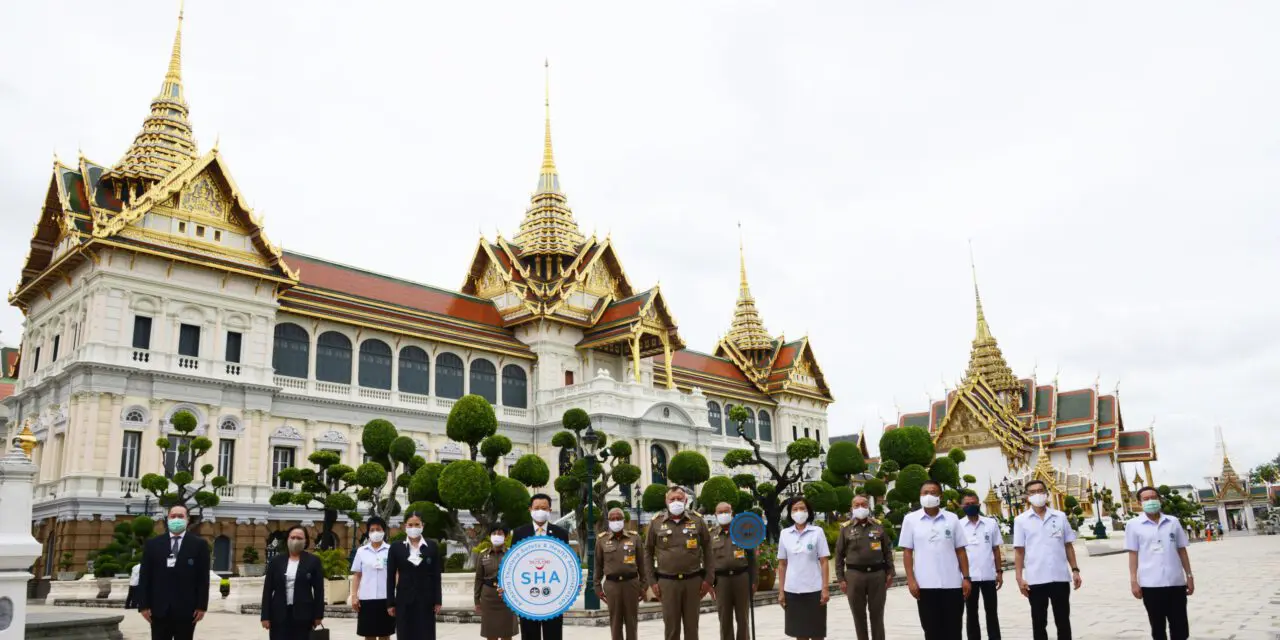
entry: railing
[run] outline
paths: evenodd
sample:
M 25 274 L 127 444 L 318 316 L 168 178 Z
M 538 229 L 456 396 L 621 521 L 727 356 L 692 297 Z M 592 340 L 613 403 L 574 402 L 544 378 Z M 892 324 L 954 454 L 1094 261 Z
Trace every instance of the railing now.
M 137 363 L 149 363 L 150 359 L 150 352 L 146 350 L 141 350 L 135 349 L 132 353 L 132 360 Z
M 215 494 L 221 497 L 228 498 L 235 498 L 235 489 L 234 485 L 229 484 L 215 489 L 214 490 Z
M 320 381 L 316 381 L 316 390 L 320 392 L 347 396 L 351 395 L 351 384 L 346 384 Z
M 359 389 L 359 396 L 363 398 L 383 400 L 391 400 L 391 393 L 389 390 L 361 387 Z
M 131 478 L 120 478 L 120 493 L 123 494 L 127 493 L 132 494 L 138 494 L 140 487 L 139 480 Z
M 239 376 L 241 373 L 241 366 L 238 364 L 232 364 L 228 363 L 230 364 L 226 364 L 225 369 L 227 375 L 235 376 Z
M 407 404 L 423 406 L 430 406 L 430 397 L 431 396 L 401 392 L 399 394 L 399 399 L 403 402 Z
M 456 401 L 455 399 L 443 398 L 436 397 L 436 407 L 446 409 L 451 409 Z
M 528 410 L 524 408 L 507 407 L 503 405 L 502 412 L 505 416 L 526 418 L 528 414 Z
M 182 369 L 195 370 L 199 368 L 199 359 L 197 358 L 182 356 L 178 358 L 178 367 Z
M 298 378 L 287 376 L 275 375 L 274 380 L 275 384 L 284 388 L 302 391 L 307 391 L 308 387 L 308 380 L 304 378 Z

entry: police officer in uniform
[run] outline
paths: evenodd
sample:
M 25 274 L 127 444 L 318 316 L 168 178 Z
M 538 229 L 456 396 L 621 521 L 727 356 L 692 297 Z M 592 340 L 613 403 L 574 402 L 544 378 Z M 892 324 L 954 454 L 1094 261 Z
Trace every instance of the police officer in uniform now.
M 643 545 L 638 533 L 625 530 L 625 516 L 622 509 L 614 507 L 608 513 L 608 530 L 599 534 L 595 548 L 594 590 L 608 606 L 612 639 L 622 640 L 624 626 L 627 640 L 638 640 L 638 609 L 647 587 L 644 576 L 640 572 L 640 567 L 644 565 Z
M 667 511 L 654 517 L 645 540 L 644 568 L 648 583 L 653 585 L 654 594 L 662 603 L 665 640 L 680 640 L 682 623 L 686 640 L 698 640 L 699 601 L 712 590 L 711 578 L 706 571 L 713 568 L 709 530 L 698 513 L 686 510 L 687 494 L 682 488 L 673 486 L 666 494 Z
M 852 519 L 843 523 L 836 543 L 835 560 L 839 578 L 839 587 L 846 595 L 853 615 L 857 640 L 868 640 L 867 615 L 870 611 L 870 640 L 885 640 L 884 611 L 887 590 L 894 578 L 893 546 L 889 536 L 881 525 L 870 517 L 869 501 L 866 496 L 858 495 L 852 501 Z
M 754 554 L 748 554 L 746 550 L 734 544 L 730 538 L 729 525 L 733 517 L 732 506 L 725 501 L 716 506 L 717 525 L 712 529 L 712 561 L 714 568 L 713 591 L 712 596 L 716 600 L 720 624 L 720 640 L 750 640 L 748 622 L 750 599 L 755 591 L 756 564 Z M 735 617 L 737 625 L 736 635 L 734 629 Z

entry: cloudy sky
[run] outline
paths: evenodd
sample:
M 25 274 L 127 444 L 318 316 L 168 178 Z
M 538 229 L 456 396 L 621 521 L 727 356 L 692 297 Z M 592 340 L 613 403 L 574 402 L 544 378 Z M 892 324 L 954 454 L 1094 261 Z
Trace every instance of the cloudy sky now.
M 1199 481 L 1209 470 L 1213 425 L 1223 425 L 1236 469 L 1242 470 L 1280 453 L 1273 399 L 1280 371 L 1280 306 L 1273 292 L 1280 274 L 1280 93 L 1274 81 L 1280 6 L 1273 2 L 869 3 L 652 3 L 615 8 L 607 3 L 277 3 L 189 0 L 186 9 L 182 74 L 201 151 L 219 142 L 236 179 L 278 242 L 290 249 L 449 288 L 459 287 L 478 233 L 513 236 L 534 185 L 541 152 L 543 59 L 550 58 L 555 148 L 564 186 L 583 232 L 611 233 L 633 284 L 643 288 L 660 281 L 691 348 L 709 350 L 728 326 L 737 289 L 737 221 L 744 229 L 751 284 L 768 329 L 794 338 L 808 333 L 838 401 L 831 410 L 832 432 L 880 434 L 879 421 L 922 406 L 962 375 L 975 325 L 967 243 L 972 239 L 987 316 L 1015 372 L 1071 386 L 1120 387 L 1127 426 L 1157 425 L 1160 481 Z M 0 271 L 15 283 L 49 177 L 52 153 L 113 164 L 131 141 L 163 76 L 175 24 L 176 2 L 8 2 L 0 10 Z M 18 343 L 22 316 L 0 308 L 0 342 Z

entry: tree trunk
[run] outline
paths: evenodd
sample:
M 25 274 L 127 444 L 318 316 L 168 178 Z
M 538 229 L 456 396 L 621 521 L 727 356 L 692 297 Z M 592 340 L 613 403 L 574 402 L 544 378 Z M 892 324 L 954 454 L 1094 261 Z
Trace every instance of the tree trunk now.
M 323 515 L 322 529 L 320 534 L 317 538 L 316 545 L 316 550 L 330 550 L 336 548 L 337 544 L 337 537 L 333 532 L 338 516 L 337 510 L 325 509 Z

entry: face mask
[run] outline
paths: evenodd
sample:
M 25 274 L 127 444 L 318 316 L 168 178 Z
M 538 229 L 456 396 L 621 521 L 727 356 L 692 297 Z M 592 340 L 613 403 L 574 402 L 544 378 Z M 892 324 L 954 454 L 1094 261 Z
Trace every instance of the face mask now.
M 368 534 L 371 542 L 377 543 L 381 543 L 384 539 L 385 533 L 381 531 L 375 531 Z
M 791 517 L 794 522 L 798 524 L 805 524 L 807 521 L 809 515 L 807 511 L 794 511 L 791 513 Z
M 725 526 L 729 525 L 733 518 L 733 515 L 730 513 L 717 513 L 716 516 L 717 521 L 721 526 Z
M 923 508 L 937 508 L 940 504 L 940 497 L 928 494 L 920 496 L 920 503 Z
M 417 539 L 421 537 L 423 530 L 421 527 L 407 527 L 405 530 L 406 535 L 412 539 Z
M 670 513 L 675 516 L 679 516 L 683 514 L 685 509 L 685 503 L 680 501 L 673 501 L 667 505 Z
M 870 514 L 870 510 L 865 507 L 857 507 L 852 509 L 852 516 L 854 519 L 861 520 L 868 518 Z
M 1033 494 L 1028 497 L 1028 500 L 1033 507 L 1043 507 L 1047 504 L 1048 500 L 1047 494 Z
M 492 546 L 496 548 L 502 546 L 505 542 L 505 536 L 494 534 L 496 535 L 491 535 L 490 540 Z
M 1157 499 L 1150 500 L 1146 500 L 1142 502 L 1142 506 L 1145 513 L 1152 514 L 1159 513 L 1161 510 L 1161 502 Z
M 303 540 L 289 539 L 287 542 L 287 547 L 290 552 L 295 554 L 300 552 L 304 549 L 305 545 L 305 541 Z
M 546 510 L 539 509 L 531 511 L 531 515 L 533 520 L 538 523 L 545 523 L 549 519 L 550 513 Z
M 167 526 L 169 531 L 175 534 L 179 534 L 185 531 L 187 526 L 187 522 L 185 518 L 172 518 L 167 521 Z
M 609 528 L 612 532 L 617 533 L 622 531 L 624 525 L 624 521 L 620 520 L 609 520 L 608 523 Z
M 971 517 L 978 516 L 980 510 L 978 505 L 964 505 L 962 508 L 965 515 Z

